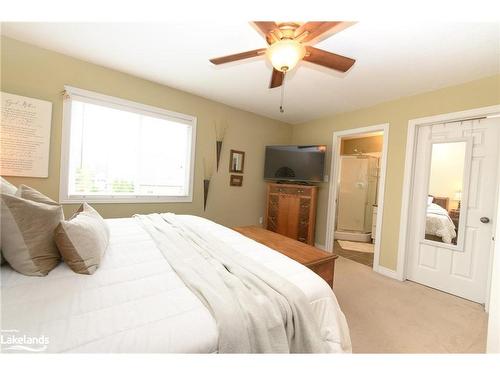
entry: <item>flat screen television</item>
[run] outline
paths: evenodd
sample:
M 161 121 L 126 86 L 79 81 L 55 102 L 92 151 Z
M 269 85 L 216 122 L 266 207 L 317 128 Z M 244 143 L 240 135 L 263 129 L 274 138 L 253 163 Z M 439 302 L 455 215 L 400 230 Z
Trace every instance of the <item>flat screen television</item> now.
M 324 145 L 309 145 L 305 146 L 293 145 L 279 146 L 266 146 L 264 176 L 265 180 L 287 181 L 310 182 L 322 182 L 324 178 L 324 163 L 326 148 Z

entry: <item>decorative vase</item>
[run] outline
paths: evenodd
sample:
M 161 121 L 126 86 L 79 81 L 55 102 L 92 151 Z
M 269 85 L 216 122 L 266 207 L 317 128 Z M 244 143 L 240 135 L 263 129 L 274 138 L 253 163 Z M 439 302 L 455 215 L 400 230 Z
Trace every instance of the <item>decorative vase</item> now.
M 209 189 L 210 179 L 204 179 L 204 210 L 206 210 L 206 207 L 208 195 Z
M 218 172 L 220 158 L 221 154 L 222 146 L 222 140 L 217 140 L 216 143 L 216 166 Z

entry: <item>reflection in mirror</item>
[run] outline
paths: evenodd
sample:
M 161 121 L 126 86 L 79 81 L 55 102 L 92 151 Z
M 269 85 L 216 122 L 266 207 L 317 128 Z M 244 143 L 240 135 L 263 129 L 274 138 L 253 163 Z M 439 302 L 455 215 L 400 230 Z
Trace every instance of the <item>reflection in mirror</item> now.
M 459 229 L 459 222 L 461 211 L 465 210 L 461 206 L 466 149 L 467 144 L 464 140 L 459 142 L 434 143 L 432 147 L 429 184 L 428 189 L 425 234 L 425 239 L 442 243 L 457 245 Z

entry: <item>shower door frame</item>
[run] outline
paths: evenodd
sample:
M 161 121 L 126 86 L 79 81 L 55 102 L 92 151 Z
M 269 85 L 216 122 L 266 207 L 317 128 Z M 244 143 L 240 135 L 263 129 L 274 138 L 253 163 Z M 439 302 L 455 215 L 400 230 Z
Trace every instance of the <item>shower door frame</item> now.
M 374 271 L 393 277 L 392 273 L 393 271 L 379 265 L 381 237 L 382 229 L 385 187 L 389 129 L 389 123 L 368 126 L 339 131 L 335 131 L 333 134 L 329 189 L 326 231 L 326 241 L 325 246 L 326 250 L 332 252 L 334 245 L 334 233 L 336 224 L 336 220 L 338 185 L 338 181 L 340 172 L 341 142 L 343 138 L 355 135 L 362 135 L 366 133 L 383 132 L 383 143 L 381 153 L 378 186 L 376 231 L 375 236 L 375 242 L 373 268 Z

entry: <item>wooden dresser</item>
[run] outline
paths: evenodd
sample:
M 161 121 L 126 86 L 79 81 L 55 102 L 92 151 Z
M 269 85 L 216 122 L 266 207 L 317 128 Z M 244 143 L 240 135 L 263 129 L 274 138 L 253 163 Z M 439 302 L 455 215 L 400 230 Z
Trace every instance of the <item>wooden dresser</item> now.
M 338 257 L 338 255 L 321 250 L 311 246 L 255 226 L 247 226 L 245 227 L 235 227 L 234 230 L 254 240 L 279 252 L 307 267 L 326 281 L 330 287 L 333 287 L 335 262 Z
M 310 245 L 314 245 L 315 224 L 317 201 L 317 187 L 292 184 L 287 184 L 269 183 L 267 189 L 267 206 L 264 226 L 267 230 L 275 232 Z

